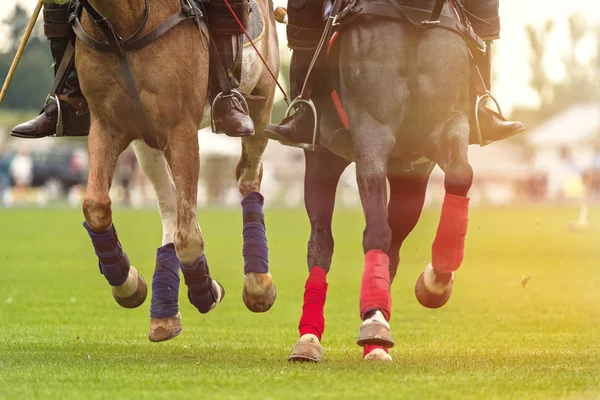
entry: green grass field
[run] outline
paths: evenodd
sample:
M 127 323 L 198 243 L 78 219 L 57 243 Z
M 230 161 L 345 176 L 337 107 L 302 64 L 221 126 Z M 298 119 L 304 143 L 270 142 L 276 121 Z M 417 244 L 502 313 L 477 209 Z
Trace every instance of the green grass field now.
M 414 282 L 427 262 L 439 214 L 427 211 L 404 247 L 402 264 L 393 287 L 392 329 L 397 346 L 392 349 L 393 363 L 384 365 L 363 362 L 361 349 L 354 344 L 359 327 L 358 300 L 362 261 L 362 212 L 338 212 L 333 223 L 337 247 L 329 280 L 323 364 L 299 365 L 285 361 L 296 339 L 304 283 L 308 221 L 303 211 L 270 211 L 266 217 L 271 251 L 271 268 L 278 290 L 278 300 L 270 312 L 258 316 L 246 310 L 241 300 L 243 265 L 241 254 L 241 211 L 201 211 L 200 220 L 207 243 L 207 255 L 213 276 L 224 285 L 228 293 L 222 305 L 205 317 L 194 311 L 182 291 L 180 303 L 184 331 L 176 340 L 152 345 L 146 338 L 149 322 L 149 300 L 137 310 L 122 309 L 112 300 L 109 289 L 100 273 L 79 210 L 0 210 L 0 399 L 54 398 L 67 399 L 117 398 L 264 399 L 453 399 L 600 399 L 600 226 L 588 233 L 568 233 L 566 224 L 577 217 L 577 209 L 532 208 L 474 210 L 471 215 L 465 262 L 457 274 L 453 297 L 443 310 L 426 310 L 416 302 L 413 292 Z M 155 250 L 161 237 L 158 213 L 149 211 L 116 210 L 114 219 L 122 242 L 131 259 L 149 282 L 152 276 Z M 600 208 L 590 210 L 591 221 L 600 221 Z M 526 290 L 520 285 L 523 273 L 532 277 Z

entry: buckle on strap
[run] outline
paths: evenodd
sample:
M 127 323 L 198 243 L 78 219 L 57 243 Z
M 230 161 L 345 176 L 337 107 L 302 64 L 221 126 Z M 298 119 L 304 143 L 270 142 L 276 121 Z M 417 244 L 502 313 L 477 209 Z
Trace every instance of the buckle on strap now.
M 291 102 L 287 109 L 285 114 L 285 118 L 291 117 L 291 112 L 297 109 L 299 105 L 303 104 L 307 105 L 312 112 L 314 125 L 313 134 L 312 144 L 296 143 L 290 143 L 286 142 L 285 144 L 311 151 L 315 150 L 318 143 L 318 119 L 316 107 L 311 99 L 307 100 L 302 98 L 299 96 Z
M 478 96 L 475 105 L 475 112 L 476 128 L 477 138 L 480 146 L 483 147 L 488 143 L 484 143 L 483 136 L 481 132 L 480 122 L 479 115 L 479 107 L 482 101 L 490 99 L 494 102 L 501 117 L 504 117 L 499 103 L 495 97 L 488 90 L 484 95 Z

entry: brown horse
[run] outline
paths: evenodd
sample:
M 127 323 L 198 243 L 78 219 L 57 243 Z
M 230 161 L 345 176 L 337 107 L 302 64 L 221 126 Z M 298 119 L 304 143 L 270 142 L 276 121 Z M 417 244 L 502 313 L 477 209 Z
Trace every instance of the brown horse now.
M 183 272 L 190 302 L 204 314 L 219 304 L 224 295 L 223 287 L 211 278 L 204 253 L 204 240 L 197 219 L 197 191 L 199 176 L 199 156 L 198 127 L 206 124 L 209 60 L 207 36 L 191 18 L 181 23 L 142 49 L 126 53 L 146 123 L 140 124 L 134 110 L 135 104 L 129 92 L 116 54 L 97 51 L 78 40 L 76 47 L 76 63 L 83 93 L 88 100 L 91 118 L 89 141 L 90 166 L 89 181 L 83 204 L 86 226 L 99 259 L 100 269 L 109 283 L 115 300 L 124 307 L 136 307 L 142 304 L 146 296 L 146 285 L 121 248 L 113 223 L 109 190 L 119 155 L 133 142 L 139 162 L 155 188 L 163 226 L 163 242 L 157 253 L 157 260 L 153 283 L 150 341 L 168 340 L 182 331 L 178 309 L 179 268 Z M 259 234 L 264 242 L 258 253 L 245 250 L 244 302 L 251 311 L 260 312 L 268 310 L 275 300 L 275 289 L 266 264 L 266 239 L 262 214 L 262 197 L 259 193 L 262 173 L 262 156 L 268 141 L 262 131 L 269 122 L 274 97 L 275 83 L 250 46 L 243 51 L 243 68 L 241 91 L 248 100 L 250 113 L 255 123 L 255 136 L 242 138 L 242 152 L 236 171 L 239 190 L 244 199 L 244 237 Z M 150 32 L 169 17 L 181 11 L 182 3 L 178 0 L 125 0 L 117 2 L 105 0 L 93 0 L 89 3 L 112 25 L 119 37 L 130 37 L 143 22 L 147 6 L 148 18 L 140 34 Z M 271 1 L 258 0 L 257 4 L 264 19 L 264 31 L 255 43 L 276 75 L 279 67 L 279 52 Z M 96 40 L 103 39 L 99 29 L 85 10 L 80 20 L 83 27 Z M 261 268 L 252 268 L 258 257 Z

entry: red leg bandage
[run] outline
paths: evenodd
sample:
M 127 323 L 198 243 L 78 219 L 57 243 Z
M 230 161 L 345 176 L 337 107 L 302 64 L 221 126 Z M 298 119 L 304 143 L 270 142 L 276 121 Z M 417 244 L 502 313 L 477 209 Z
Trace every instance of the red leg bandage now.
M 469 198 L 447 194 L 446 193 L 443 205 L 440 221 L 435 240 L 432 247 L 432 263 L 433 267 L 436 272 L 445 273 L 456 271 L 460 266 L 464 257 L 464 247 L 467 230 Z
M 303 310 L 299 325 L 299 330 L 300 336 L 307 334 L 314 334 L 320 341 L 324 330 L 325 323 L 324 316 L 324 307 L 328 285 L 326 281 L 326 271 L 319 267 L 313 267 L 307 280 L 305 286 Z
M 367 356 L 370 352 L 376 349 L 380 349 L 384 351 L 388 354 L 389 354 L 389 350 L 390 349 L 379 346 L 369 345 L 367 345 L 363 347 L 363 358 Z
M 365 256 L 365 265 L 362 278 L 360 301 L 360 308 L 361 320 L 368 311 L 379 309 L 383 313 L 385 318 L 389 321 L 391 310 L 390 280 L 389 265 L 389 259 L 387 254 L 380 250 L 370 250 Z

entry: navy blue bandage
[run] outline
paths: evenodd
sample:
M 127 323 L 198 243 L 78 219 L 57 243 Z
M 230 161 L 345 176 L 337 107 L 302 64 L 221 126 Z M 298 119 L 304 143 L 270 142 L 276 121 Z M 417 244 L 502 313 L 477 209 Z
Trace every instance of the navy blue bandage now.
M 268 273 L 268 248 L 263 210 L 264 198 L 259 192 L 252 192 L 245 197 L 242 201 L 244 226 L 243 227 L 243 241 L 244 273 L 247 274 L 251 272 L 262 273 Z
M 182 263 L 180 266 L 184 276 L 185 282 L 188 288 L 188 298 L 191 304 L 195 306 L 201 313 L 208 313 L 216 300 L 211 289 L 212 285 L 212 280 L 209 274 L 209 271 L 205 255 L 202 255 L 193 268 L 186 268 Z
M 151 318 L 168 318 L 177 315 L 178 311 L 178 299 L 180 280 L 179 272 L 180 266 L 180 262 L 176 254 L 174 243 L 170 243 L 157 250 L 156 259 L 156 266 L 152 283 L 152 298 L 150 310 L 150 314 Z
M 107 233 L 95 233 L 85 221 L 83 225 L 87 231 L 91 239 L 96 254 L 98 258 L 100 271 L 111 286 L 120 286 L 127 280 L 130 267 L 130 263 L 126 253 L 123 251 L 113 224 Z

